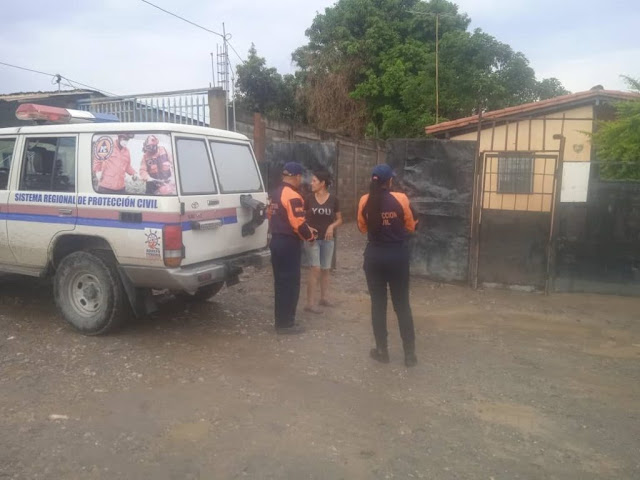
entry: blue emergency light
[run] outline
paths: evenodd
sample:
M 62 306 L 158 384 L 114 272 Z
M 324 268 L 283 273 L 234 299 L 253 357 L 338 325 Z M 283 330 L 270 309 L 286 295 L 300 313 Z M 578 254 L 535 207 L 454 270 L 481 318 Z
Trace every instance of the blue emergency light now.
M 93 113 L 94 118 L 94 122 L 97 123 L 101 123 L 118 122 L 120 121 L 118 117 L 116 115 L 107 113 Z

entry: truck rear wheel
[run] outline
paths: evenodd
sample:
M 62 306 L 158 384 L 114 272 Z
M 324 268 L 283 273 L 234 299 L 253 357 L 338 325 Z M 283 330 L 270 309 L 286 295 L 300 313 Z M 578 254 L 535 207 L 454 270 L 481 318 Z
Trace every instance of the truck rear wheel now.
M 127 298 L 115 265 L 115 261 L 107 256 L 97 252 L 77 251 L 63 258 L 56 271 L 54 282 L 54 294 L 56 302 L 65 319 L 77 330 L 86 335 L 98 335 L 107 333 L 117 328 L 125 318 L 128 311 Z

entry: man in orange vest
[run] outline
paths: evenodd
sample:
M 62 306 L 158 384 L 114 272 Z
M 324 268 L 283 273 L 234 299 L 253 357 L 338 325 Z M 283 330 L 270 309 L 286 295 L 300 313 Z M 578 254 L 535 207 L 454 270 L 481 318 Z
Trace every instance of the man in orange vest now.
M 290 162 L 285 164 L 282 176 L 282 182 L 272 193 L 268 212 L 271 235 L 270 249 L 274 278 L 275 302 L 275 324 L 276 332 L 280 334 L 292 334 L 304 332 L 304 328 L 295 322 L 296 309 L 299 297 L 301 270 L 301 251 L 302 241 L 314 242 L 318 232 L 306 223 L 304 201 L 298 190 L 302 182 L 303 167 L 299 163 Z

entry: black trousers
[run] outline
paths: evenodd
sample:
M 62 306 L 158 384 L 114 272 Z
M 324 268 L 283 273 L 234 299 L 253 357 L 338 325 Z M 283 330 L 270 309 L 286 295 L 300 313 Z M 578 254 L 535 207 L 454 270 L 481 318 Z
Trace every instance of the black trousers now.
M 372 323 L 376 346 L 380 349 L 387 349 L 387 285 L 389 286 L 393 307 L 398 319 L 399 328 L 405 353 L 413 353 L 415 349 L 415 334 L 411 308 L 409 302 L 409 248 L 405 245 L 390 245 L 378 246 L 369 243 L 365 249 L 364 260 L 364 268 L 371 300 L 371 309 Z
M 294 326 L 300 289 L 301 271 L 301 240 L 294 236 L 273 234 L 270 245 L 272 268 L 273 266 L 275 296 L 274 300 L 275 306 L 275 328 Z

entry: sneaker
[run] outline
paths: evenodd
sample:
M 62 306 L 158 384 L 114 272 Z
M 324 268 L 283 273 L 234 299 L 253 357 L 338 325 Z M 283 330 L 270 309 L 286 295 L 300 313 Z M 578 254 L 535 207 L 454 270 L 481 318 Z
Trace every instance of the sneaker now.
M 310 312 L 316 314 L 320 314 L 324 312 L 319 308 L 315 306 L 305 306 L 304 309 L 305 312 Z
M 304 332 L 305 328 L 301 325 L 297 324 L 287 327 L 276 327 L 276 333 L 280 335 L 289 335 L 300 334 Z
M 390 361 L 388 351 L 385 349 L 383 349 L 374 348 L 370 350 L 370 357 L 379 362 L 384 363 L 389 363 Z
M 417 362 L 417 358 L 415 354 L 416 353 L 409 353 L 405 354 L 405 366 L 407 367 L 411 367 L 416 366 Z

